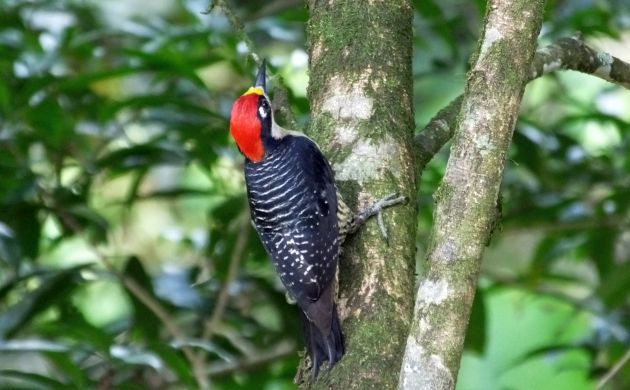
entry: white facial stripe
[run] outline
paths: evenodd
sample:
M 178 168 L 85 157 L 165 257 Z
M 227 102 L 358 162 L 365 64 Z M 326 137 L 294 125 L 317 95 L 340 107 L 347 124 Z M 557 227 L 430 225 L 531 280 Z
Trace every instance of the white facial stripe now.
M 261 118 L 265 119 L 268 114 L 271 114 L 271 121 L 272 125 L 271 132 L 271 136 L 275 139 L 279 140 L 290 134 L 294 136 L 305 136 L 303 133 L 296 131 L 286 129 L 280 126 L 275 122 L 271 108 L 271 105 L 269 104 L 270 107 L 269 112 L 264 112 L 264 109 L 261 107 L 259 107 L 259 111 Z M 264 95 L 268 102 L 270 101 L 266 94 Z
M 271 133 L 272 137 L 276 139 L 280 139 L 287 135 L 287 131 L 286 130 L 275 123 L 275 121 L 272 121 L 272 128 Z

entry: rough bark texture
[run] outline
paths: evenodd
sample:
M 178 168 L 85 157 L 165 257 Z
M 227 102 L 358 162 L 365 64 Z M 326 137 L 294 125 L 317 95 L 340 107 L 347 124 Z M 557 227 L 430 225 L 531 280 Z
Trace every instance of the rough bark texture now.
M 416 199 L 416 169 L 413 156 L 413 115 L 411 61 L 412 37 L 412 5 L 406 0 L 375 0 L 367 2 L 350 0 L 311 1 L 307 2 L 310 12 L 308 29 L 310 49 L 310 73 L 309 96 L 312 118 L 309 134 L 317 141 L 332 162 L 338 184 L 346 202 L 355 209 L 359 209 L 395 191 Z M 389 229 L 388 243 L 381 236 L 375 220 L 370 221 L 345 244 L 340 266 L 339 308 L 347 343 L 347 354 L 329 373 L 323 372 L 316 383 L 305 383 L 304 387 L 341 389 L 362 388 L 391 389 L 397 386 L 399 369 L 412 314 L 415 241 L 417 210 L 416 201 L 386 210 L 385 222 Z
M 488 5 L 485 28 L 468 80 L 467 88 L 462 101 L 450 156 L 442 183 L 435 195 L 436 204 L 434 223 L 427 259 L 426 272 L 421 279 L 416 299 L 414 317 L 400 374 L 399 389 L 454 389 L 483 252 L 492 230 L 496 213 L 496 204 L 505 161 L 525 84 L 529 78 L 538 33 L 542 22 L 543 0 L 491 0 Z

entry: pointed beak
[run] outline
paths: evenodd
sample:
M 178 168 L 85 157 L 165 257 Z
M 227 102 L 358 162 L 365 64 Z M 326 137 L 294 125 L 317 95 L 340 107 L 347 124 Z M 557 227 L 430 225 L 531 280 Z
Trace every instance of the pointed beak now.
M 265 92 L 266 90 L 266 60 L 263 59 L 262 63 L 259 68 L 258 71 L 255 82 L 254 86 L 257 87 L 261 87 Z

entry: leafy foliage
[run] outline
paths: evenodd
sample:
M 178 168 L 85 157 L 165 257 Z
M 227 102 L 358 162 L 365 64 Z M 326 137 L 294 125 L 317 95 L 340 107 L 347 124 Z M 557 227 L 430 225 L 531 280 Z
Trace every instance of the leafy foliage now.
M 284 294 L 248 221 L 239 155 L 227 133 L 230 103 L 251 81 L 255 64 L 247 54 L 252 50 L 271 59 L 274 84 L 288 89 L 289 104 L 300 125 L 306 121 L 304 27 L 308 14 L 304 6 L 260 7 L 252 2 L 234 2 L 234 8 L 215 7 L 210 14 L 201 13 L 209 4 L 193 0 L 142 3 L 8 0 L 0 5 L 0 388 L 198 388 L 208 381 L 216 388 L 290 388 L 298 358 L 299 332 L 295 307 L 287 305 Z M 630 140 L 629 93 L 584 75 L 560 74 L 531 84 L 516 131 L 503 190 L 503 221 L 489 251 L 473 313 L 459 387 L 464 388 L 519 387 L 535 370 L 542 384 L 570 363 L 580 375 L 550 382 L 556 387 L 587 387 L 618 360 L 628 346 L 630 276 L 628 151 Z M 477 38 L 486 2 L 416 1 L 414 74 L 417 123 L 422 124 L 462 90 L 467 61 Z M 620 37 L 630 13 L 622 10 L 623 2 L 550 2 L 543 41 L 580 31 L 587 37 Z M 431 195 L 442 175 L 448 151 L 444 151 L 425 169 L 419 195 L 421 209 L 419 247 L 425 244 L 432 218 Z M 523 316 L 522 338 L 514 338 L 507 332 L 514 316 Z M 495 378 L 479 377 L 471 367 L 499 369 Z M 626 370 L 615 379 L 620 389 L 630 384 L 630 371 Z M 244 18 L 246 28 L 230 24 L 230 14 Z
M 269 350 L 286 361 L 265 374 L 261 383 L 290 384 L 298 330 L 259 244 L 252 238 L 242 252 L 243 269 L 227 281 L 227 273 L 238 235 L 251 227 L 239 222 L 246 213 L 242 181 L 238 178 L 240 156 L 228 142 L 228 116 L 231 100 L 247 83 L 253 63 L 237 51 L 237 39 L 220 12 L 204 17 L 193 2 L 173 6 L 166 14 L 130 15 L 113 22 L 106 6 L 63 1 L 15 2 L 2 3 L 0 35 L 0 103 L 3 150 L 0 159 L 0 258 L 2 266 L 0 337 L 2 347 L 0 385 L 52 388 L 155 388 L 173 385 L 196 388 L 200 377 L 209 376 L 216 387 L 245 386 L 261 374 L 254 370 L 234 377 L 227 375 L 240 367 L 239 359 L 249 359 Z M 230 303 L 212 332 L 205 327 L 215 309 L 218 290 L 229 289 Z M 20 364 L 21 358 L 38 359 L 35 366 Z M 208 373 L 193 372 L 202 366 Z

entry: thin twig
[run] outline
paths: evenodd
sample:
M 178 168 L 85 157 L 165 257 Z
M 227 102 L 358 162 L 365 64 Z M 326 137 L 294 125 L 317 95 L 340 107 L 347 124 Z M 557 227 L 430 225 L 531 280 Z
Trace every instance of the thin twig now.
M 243 22 L 237 15 L 227 0 L 214 0 L 208 7 L 205 13 L 211 12 L 219 8 L 227 18 L 230 24 L 237 34 L 239 38 L 244 42 L 247 47 L 249 54 L 257 65 L 262 65 L 262 59 L 254 43 L 245 30 L 245 26 Z M 297 124 L 295 116 L 289 106 L 288 97 L 289 96 L 288 89 L 281 75 L 271 72 L 267 72 L 270 77 L 271 81 L 275 83 L 274 100 L 274 114 L 276 117 L 280 116 L 290 128 L 296 128 Z
M 231 327 L 223 325 L 220 325 L 213 329 L 213 332 L 218 335 L 225 337 L 229 342 L 245 356 L 252 356 L 256 354 L 257 350 L 255 346 L 248 340 L 243 337 L 241 333 Z
M 249 54 L 256 63 L 260 65 L 262 61 L 257 51 L 253 42 L 247 33 L 246 33 L 244 24 L 238 17 L 227 0 L 214 0 L 211 10 L 220 9 L 227 18 L 230 24 L 237 34 L 239 38 L 244 42 L 247 47 Z
M 265 351 L 259 351 L 255 354 L 247 357 L 241 360 L 230 362 L 223 362 L 211 364 L 207 369 L 208 375 L 214 377 L 231 373 L 232 372 L 240 370 L 244 370 L 265 364 L 290 355 L 295 353 L 295 343 L 289 340 L 285 340 L 270 349 Z
M 102 258 L 103 263 L 105 264 L 109 271 L 113 273 L 134 296 L 140 301 L 162 322 L 169 333 L 176 339 L 182 340 L 186 339 L 186 334 L 172 318 L 163 306 L 155 299 L 140 285 L 133 279 L 121 273 L 106 259 Z M 186 346 L 182 346 L 181 351 L 192 366 L 194 376 L 201 389 L 210 389 L 210 384 L 205 375 L 205 368 L 202 361 L 199 360 L 191 347 Z
M 630 359 L 630 348 L 628 348 L 622 357 L 615 364 L 602 378 L 597 384 L 595 390 L 599 390 L 603 388 L 620 370 Z
M 217 297 L 215 306 L 210 318 L 205 327 L 202 338 L 206 340 L 210 338 L 222 319 L 229 300 L 229 288 L 236 278 L 240 269 L 241 260 L 243 256 L 249 237 L 249 218 L 247 213 L 243 213 L 238 222 L 237 238 L 231 256 L 228 271 L 224 282 Z
M 202 339 L 209 340 L 218 329 L 222 320 L 229 301 L 229 290 L 231 285 L 237 277 L 239 271 L 242 258 L 249 239 L 249 217 L 247 213 L 242 213 L 237 224 L 237 238 L 231 256 L 228 271 L 225 279 L 217 297 L 214 309 L 203 331 Z M 200 351 L 196 356 L 198 360 L 204 368 L 204 379 L 208 377 L 208 373 L 206 368 L 207 364 L 207 355 L 204 351 Z

